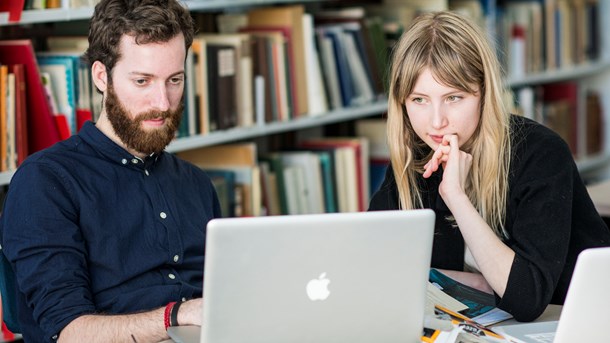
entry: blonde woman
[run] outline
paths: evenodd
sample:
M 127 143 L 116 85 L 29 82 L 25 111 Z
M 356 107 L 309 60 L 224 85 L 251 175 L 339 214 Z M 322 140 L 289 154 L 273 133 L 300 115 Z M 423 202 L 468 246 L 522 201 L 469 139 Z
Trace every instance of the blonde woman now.
M 392 164 L 381 187 L 371 200 L 370 210 L 432 208 L 437 214 L 432 266 L 463 283 L 496 295 L 497 306 L 512 314 L 517 320 L 529 321 L 538 317 L 549 303 L 563 303 L 578 253 L 585 248 L 610 245 L 610 232 L 592 204 L 566 143 L 555 133 L 531 120 L 509 114 L 503 101 L 503 82 L 498 61 L 484 33 L 471 20 L 450 12 L 436 12 L 419 16 L 397 44 L 394 50 L 390 75 L 388 122 L 388 138 Z

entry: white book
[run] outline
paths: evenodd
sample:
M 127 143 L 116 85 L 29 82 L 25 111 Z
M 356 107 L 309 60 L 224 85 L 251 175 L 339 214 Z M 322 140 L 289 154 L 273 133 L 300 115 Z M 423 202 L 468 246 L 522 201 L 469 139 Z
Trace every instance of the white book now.
M 306 206 L 303 206 L 304 212 L 302 213 L 325 213 L 325 202 L 323 194 L 322 175 L 321 176 L 320 161 L 318 155 L 312 152 L 306 151 L 301 152 L 286 152 L 281 154 L 282 162 L 285 166 L 297 166 L 304 170 L 303 178 L 305 190 L 302 198 Z
M 305 52 L 305 65 L 307 72 L 307 93 L 309 116 L 325 114 L 328 110 L 327 101 L 320 66 L 318 52 L 315 44 L 313 22 L 313 17 L 309 14 L 304 14 L 303 19 L 303 31 L 305 40 L 304 43 L 306 47 Z
M 337 161 L 336 166 L 336 176 L 338 188 L 339 207 L 340 212 L 357 212 L 359 209 L 358 186 L 356 154 L 352 147 L 338 147 L 336 150 L 335 161 Z
M 288 214 L 292 215 L 299 214 L 299 209 L 300 209 L 298 196 L 297 175 L 297 166 L 284 166 L 282 171 L 283 175 L 284 185 L 284 189 L 287 206 Z

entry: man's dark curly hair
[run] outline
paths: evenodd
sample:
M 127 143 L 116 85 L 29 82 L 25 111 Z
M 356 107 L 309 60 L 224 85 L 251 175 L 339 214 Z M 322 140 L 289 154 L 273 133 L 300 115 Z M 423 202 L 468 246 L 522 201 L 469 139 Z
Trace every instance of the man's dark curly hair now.
M 195 29 L 193 20 L 188 9 L 176 0 L 103 0 L 96 5 L 91 21 L 88 38 L 89 46 L 83 58 L 91 66 L 95 61 L 99 61 L 105 65 L 109 74 L 120 57 L 119 43 L 123 35 L 127 34 L 134 37 L 137 44 L 143 44 L 169 41 L 181 32 L 184 36 L 185 46 L 187 50 L 192 44 Z

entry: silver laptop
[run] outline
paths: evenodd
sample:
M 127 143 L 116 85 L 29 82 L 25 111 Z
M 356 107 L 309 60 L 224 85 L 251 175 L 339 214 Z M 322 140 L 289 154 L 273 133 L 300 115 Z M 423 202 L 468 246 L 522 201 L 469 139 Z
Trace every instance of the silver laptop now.
M 610 283 L 610 247 L 608 248 L 594 248 L 585 250 L 579 255 L 562 310 L 559 321 L 554 321 L 534 323 L 499 326 L 498 330 L 511 338 L 510 342 L 547 342 L 562 343 L 585 342 L 610 342 L 610 332 L 608 328 L 610 321 L 610 295 L 607 290 Z
M 173 327 L 168 331 L 174 341 L 199 343 L 244 342 L 419 342 L 422 334 L 427 281 L 430 264 L 435 216 L 432 210 L 414 210 L 240 218 L 218 219 L 208 222 L 204 282 L 204 310 L 202 327 Z

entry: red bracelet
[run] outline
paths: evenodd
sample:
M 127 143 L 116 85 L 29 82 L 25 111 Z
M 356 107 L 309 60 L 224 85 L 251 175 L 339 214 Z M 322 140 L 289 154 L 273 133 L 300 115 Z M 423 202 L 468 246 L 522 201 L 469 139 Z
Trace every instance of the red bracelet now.
M 166 305 L 164 313 L 164 324 L 166 332 L 169 326 L 170 328 L 170 316 L 173 306 L 177 303 L 175 302 L 171 302 Z

